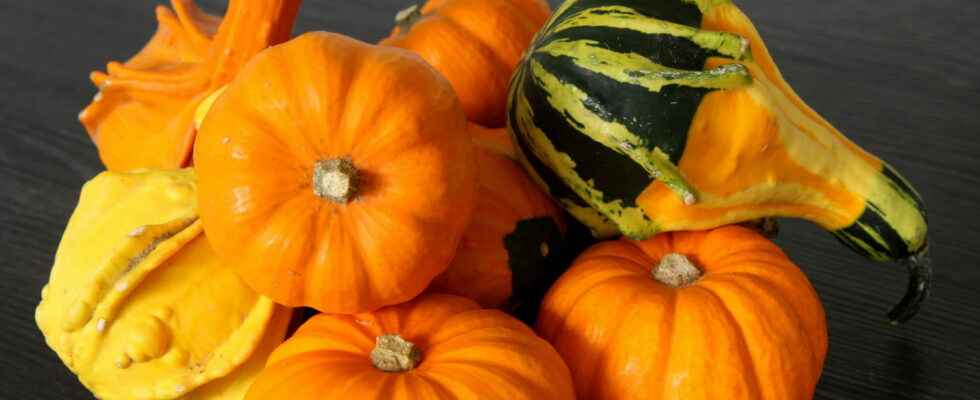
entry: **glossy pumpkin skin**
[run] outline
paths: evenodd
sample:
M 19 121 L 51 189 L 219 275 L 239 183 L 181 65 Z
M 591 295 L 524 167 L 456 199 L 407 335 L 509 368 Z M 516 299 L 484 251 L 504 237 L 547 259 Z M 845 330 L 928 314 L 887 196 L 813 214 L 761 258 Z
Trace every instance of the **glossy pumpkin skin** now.
M 122 171 L 138 168 L 178 168 L 189 164 L 195 133 L 192 120 L 197 105 L 214 90 L 229 82 L 243 65 L 260 50 L 288 39 L 301 0 L 230 0 L 227 13 L 223 19 L 202 12 L 192 0 L 172 0 L 173 11 L 162 5 L 155 8 L 159 27 L 154 35 L 141 51 L 124 63 L 110 62 L 105 72 L 96 71 L 91 74 L 91 82 L 100 90 L 92 101 L 78 116 L 98 148 L 101 160 L 109 170 Z M 268 29 L 241 29 L 242 26 L 268 26 Z
M 522 290 L 523 286 L 539 284 L 537 277 L 548 274 L 543 269 L 552 268 L 547 257 L 561 245 L 565 229 L 561 211 L 528 177 L 517 161 L 509 136 L 505 129 L 488 129 L 470 123 L 469 133 L 477 145 L 475 153 L 478 169 L 478 187 L 475 215 L 464 232 L 454 260 L 447 270 L 433 281 L 431 289 L 439 292 L 455 294 L 476 300 L 481 306 L 489 308 L 508 307 L 514 293 Z
M 35 319 L 49 345 L 95 396 L 106 399 L 241 399 L 275 347 L 284 339 L 291 312 L 252 292 L 227 265 L 220 263 L 205 238 L 197 217 L 194 175 L 192 170 L 173 171 L 103 172 L 85 185 L 58 249 L 50 280 L 43 290 Z
M 912 264 L 913 276 L 908 295 L 891 316 L 895 321 L 910 318 L 927 292 L 929 268 L 925 261 L 927 222 L 922 199 L 894 169 L 855 145 L 803 102 L 783 78 L 750 20 L 730 1 L 569 0 L 559 8 L 538 37 L 518 71 L 511 91 L 509 121 L 531 174 L 576 217 L 604 238 L 621 233 L 639 240 L 660 232 L 705 229 L 765 217 L 798 217 L 815 222 L 862 255 L 877 261 L 906 260 Z
M 312 307 L 325 312 L 356 313 L 404 302 L 418 295 L 450 262 L 474 206 L 476 170 L 462 112 L 449 84 L 415 54 L 391 47 L 370 45 L 334 33 L 309 33 L 258 54 L 216 100 L 202 123 L 195 152 L 202 223 L 216 250 L 252 288 L 284 305 Z M 332 161 L 348 161 L 360 183 L 355 195 L 346 201 L 322 197 L 321 164 Z
M 309 320 L 271 356 L 267 367 L 253 385 L 246 398 L 250 400 L 281 399 L 392 399 L 483 399 L 488 400 L 575 399 L 568 370 L 555 350 L 523 324 L 498 310 L 482 310 L 471 300 L 456 295 L 422 295 L 409 303 L 384 308 L 373 313 L 350 315 L 321 314 Z M 421 360 L 413 369 L 402 372 L 384 372 L 372 365 L 371 355 L 377 336 L 394 333 L 417 345 L 421 352 Z
M 406 11 L 389 37 L 383 40 L 382 44 L 404 48 L 416 52 L 443 74 L 452 84 L 469 119 L 489 127 L 500 127 L 504 125 L 508 82 L 523 53 L 551 12 L 545 0 L 430 0 L 414 13 Z
M 803 274 L 787 258 L 778 247 L 754 231 L 735 226 L 709 231 L 667 233 L 639 243 L 625 239 L 602 243 L 586 251 L 550 290 L 542 305 L 536 331 L 555 346 L 571 370 L 579 397 L 593 399 L 811 399 L 828 350 L 825 315 L 817 295 Z M 689 286 L 674 289 L 651 276 L 652 270 L 667 254 L 683 254 L 700 269 L 702 277 Z

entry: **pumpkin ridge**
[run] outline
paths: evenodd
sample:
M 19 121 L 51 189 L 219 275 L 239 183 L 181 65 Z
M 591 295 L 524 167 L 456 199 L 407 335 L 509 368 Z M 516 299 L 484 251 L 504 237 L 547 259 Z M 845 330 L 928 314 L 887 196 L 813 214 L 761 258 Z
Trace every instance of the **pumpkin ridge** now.
M 672 348 L 675 338 L 678 334 L 677 329 L 676 317 L 678 292 L 674 290 L 668 290 L 669 306 L 665 307 L 665 316 L 662 321 L 662 324 L 670 325 L 663 330 L 671 332 L 668 334 L 663 335 L 663 342 L 660 347 L 662 353 L 660 357 L 657 356 L 658 368 L 653 369 L 656 371 L 654 380 L 657 384 L 649 386 L 653 389 L 660 388 L 661 393 L 651 393 L 651 398 L 665 397 L 663 391 L 668 387 L 667 383 L 670 360 L 673 352 Z
M 760 275 L 742 272 L 736 272 L 724 274 L 730 276 L 738 276 L 757 285 L 770 289 L 765 292 L 770 293 L 778 302 L 790 305 L 793 314 L 794 320 L 797 324 L 801 324 L 804 320 L 801 310 L 797 308 L 795 303 L 787 300 L 789 291 L 781 285 L 775 283 L 765 277 Z M 818 338 L 810 335 L 811 330 L 805 329 L 805 326 L 800 325 L 798 330 L 804 332 L 811 346 L 811 352 L 815 368 L 820 369 L 822 364 L 818 352 L 818 347 L 812 345 L 819 342 Z M 750 291 L 734 279 L 724 279 L 716 282 L 722 282 L 739 287 L 741 291 L 746 292 Z
M 447 363 L 444 368 L 450 370 L 454 369 L 461 372 L 466 371 L 473 379 L 480 379 L 487 384 L 487 392 L 484 394 L 496 394 L 498 385 L 490 384 L 495 381 L 514 382 L 520 382 L 519 387 L 528 388 L 533 388 L 533 392 L 543 394 L 549 393 L 549 391 L 524 377 L 513 372 L 507 367 L 485 361 L 470 360 L 464 363 L 462 362 L 455 362 Z M 506 397 L 495 397 L 501 399 Z M 471 370 L 476 368 L 476 372 Z
M 616 321 L 616 324 L 608 329 L 609 337 L 618 338 L 623 336 L 623 328 L 627 322 L 627 318 L 621 318 Z M 601 368 L 607 357 L 609 355 L 608 348 L 614 344 L 615 340 L 609 340 L 604 343 L 604 347 L 599 352 L 602 356 L 595 360 L 597 369 Z M 638 297 L 639 289 L 634 288 L 629 295 L 621 294 L 623 300 L 621 304 L 631 304 Z M 603 378 L 602 374 L 596 372 L 591 376 L 589 386 L 594 390 L 604 387 L 600 384 L 597 384 L 597 380 Z M 589 394 L 594 397 L 596 395 L 594 392 Z M 612 280 L 621 279 L 619 278 L 613 278 Z
M 494 47 L 489 45 L 481 40 L 480 36 L 476 34 L 464 24 L 462 24 L 454 18 L 446 17 L 447 20 L 460 31 L 465 33 L 468 37 L 470 43 L 477 43 L 482 53 L 490 56 L 489 59 L 494 63 L 496 67 L 506 70 L 510 69 L 502 56 L 497 51 Z M 508 2 L 504 1 L 503 4 L 507 4 L 507 7 L 511 9 L 509 15 L 514 16 L 524 16 L 519 12 L 514 12 L 514 10 L 518 8 Z
M 819 377 L 820 366 L 819 357 L 817 353 L 817 349 L 813 347 L 814 339 L 809 334 L 809 332 L 803 324 L 800 314 L 794 303 L 786 300 L 781 288 L 763 277 L 746 273 L 742 281 L 728 280 L 725 281 L 733 290 L 738 292 L 738 297 L 742 299 L 746 303 L 754 305 L 758 309 L 763 309 L 757 301 L 758 295 L 752 294 L 759 291 L 750 290 L 746 285 L 746 281 L 752 284 L 768 290 L 760 291 L 769 294 L 772 300 L 779 303 L 789 305 L 790 313 L 787 315 L 791 321 L 796 327 L 793 331 L 802 332 L 802 337 L 806 343 L 806 349 L 809 354 L 812 364 L 808 365 L 808 370 L 816 369 Z M 741 330 L 743 329 L 741 321 L 736 321 L 736 326 Z M 755 359 L 751 352 L 751 348 L 746 347 L 749 356 Z M 817 381 L 807 383 L 811 385 L 816 385 Z M 757 368 L 755 362 L 752 362 L 753 368 Z M 714 292 L 711 292 L 720 298 L 721 296 Z
M 715 302 L 717 307 L 722 311 L 724 316 L 731 326 L 735 326 L 739 344 L 738 348 L 739 358 L 741 358 L 743 363 L 749 367 L 747 373 L 749 377 L 747 380 L 753 393 L 753 398 L 762 398 L 762 381 L 757 371 L 756 363 L 748 351 L 748 344 L 745 333 L 745 329 L 725 302 L 709 286 L 703 285 L 695 285 L 694 288 L 703 292 Z

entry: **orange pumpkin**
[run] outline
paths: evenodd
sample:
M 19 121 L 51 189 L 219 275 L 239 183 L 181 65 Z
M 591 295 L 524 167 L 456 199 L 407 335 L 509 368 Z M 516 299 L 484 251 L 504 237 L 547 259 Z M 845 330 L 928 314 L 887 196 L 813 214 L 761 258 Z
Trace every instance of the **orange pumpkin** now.
M 470 132 L 476 147 L 476 157 L 478 168 L 478 191 L 475 216 L 465 230 L 455 258 L 447 270 L 433 281 L 432 290 L 468 297 L 489 308 L 504 307 L 509 308 L 519 305 L 511 302 L 512 296 L 520 291 L 533 291 L 535 286 L 545 286 L 538 296 L 543 294 L 549 284 L 561 274 L 560 270 L 550 273 L 554 266 L 548 256 L 561 245 L 565 229 L 560 209 L 532 181 L 518 163 L 506 129 L 487 129 L 471 123 Z
M 502 127 L 505 122 L 506 99 L 509 81 L 524 51 L 529 45 L 534 35 L 544 24 L 551 12 L 545 0 L 431 0 L 421 7 L 413 5 L 400 12 L 396 18 L 397 25 L 382 44 L 400 47 L 416 52 L 448 78 L 456 91 L 468 118 L 485 126 Z
M 449 295 L 426 295 L 405 304 L 385 308 L 373 313 L 353 315 L 317 315 L 304 324 L 295 335 L 273 352 L 266 368 L 252 385 L 246 399 L 251 400 L 280 399 L 306 400 L 357 399 L 407 399 L 562 400 L 575 398 L 568 369 L 553 348 L 522 323 L 497 310 L 481 310 L 473 300 Z
M 262 49 L 288 39 L 301 0 L 230 0 L 225 18 L 221 19 L 202 12 L 192 0 L 172 0 L 173 11 L 163 6 L 156 7 L 158 30 L 143 49 L 125 63 L 109 62 L 107 72 L 95 71 L 89 77 L 99 90 L 92 102 L 80 113 L 79 118 L 98 148 L 100 157 L 108 170 L 123 171 L 138 168 L 153 168 L 170 169 L 188 165 L 194 140 L 193 116 L 197 105 L 213 91 L 230 81 L 245 62 Z
M 310 306 L 326 312 L 349 313 L 368 311 L 414 298 L 449 265 L 474 205 L 475 172 L 470 141 L 464 133 L 467 123 L 449 84 L 417 56 L 400 49 L 366 44 L 337 34 L 314 32 L 259 53 L 218 98 L 202 123 L 195 151 L 201 219 L 216 251 L 256 291 L 280 303 L 293 306 Z
M 824 310 L 808 280 L 777 246 L 752 230 L 733 226 L 710 231 L 663 234 L 646 241 L 619 240 L 600 244 L 586 251 L 547 294 L 540 310 L 537 331 L 556 347 L 571 369 L 578 394 L 587 399 L 811 399 L 828 349 Z

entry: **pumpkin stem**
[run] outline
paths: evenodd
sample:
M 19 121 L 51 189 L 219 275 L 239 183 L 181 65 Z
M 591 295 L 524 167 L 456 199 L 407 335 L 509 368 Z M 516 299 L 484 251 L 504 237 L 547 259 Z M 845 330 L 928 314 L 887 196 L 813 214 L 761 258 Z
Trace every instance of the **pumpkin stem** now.
M 405 372 L 413 369 L 420 361 L 422 356 L 420 349 L 410 342 L 405 340 L 398 334 L 387 334 L 376 337 L 376 346 L 375 346 L 370 355 L 372 363 L 376 368 L 386 372 Z
M 404 34 L 408 33 L 411 29 L 422 17 L 421 8 L 418 3 L 417 3 L 400 10 L 395 17 L 395 22 L 400 33 Z
M 919 310 L 923 301 L 929 296 L 932 278 L 932 264 L 931 259 L 928 253 L 928 245 L 926 248 L 919 253 L 910 257 L 904 261 L 910 273 L 910 277 L 907 291 L 900 303 L 891 310 L 888 315 L 891 324 L 896 325 L 906 322 L 914 316 Z
M 359 174 L 349 157 L 317 161 L 319 162 L 315 163 L 313 181 L 313 190 L 316 195 L 339 204 L 345 204 L 356 196 L 359 188 Z
M 655 279 L 660 282 L 673 288 L 680 288 L 688 286 L 700 279 L 702 273 L 687 257 L 681 254 L 671 253 L 662 257 L 658 265 L 653 269 L 652 274 Z

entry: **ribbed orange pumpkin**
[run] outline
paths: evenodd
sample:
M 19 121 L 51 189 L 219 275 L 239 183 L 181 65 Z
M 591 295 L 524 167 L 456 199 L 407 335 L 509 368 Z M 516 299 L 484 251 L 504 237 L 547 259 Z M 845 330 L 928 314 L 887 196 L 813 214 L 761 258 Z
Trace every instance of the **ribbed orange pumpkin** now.
M 389 37 L 380 43 L 412 50 L 419 54 L 449 79 L 457 93 L 469 119 L 486 126 L 499 127 L 503 126 L 509 80 L 524 51 L 550 14 L 549 6 L 545 0 L 430 0 L 420 8 L 414 5 L 402 11 L 396 18 L 397 25 Z
M 756 232 L 740 227 L 725 227 L 713 231 L 664 234 L 642 242 L 622 240 L 599 244 L 585 252 L 547 294 L 540 310 L 537 331 L 557 348 L 571 369 L 578 394 L 586 399 L 765 399 L 772 400 L 811 399 L 828 349 L 824 311 L 815 292 L 804 275 L 788 259 L 779 248 Z
M 470 134 L 477 146 L 475 152 L 478 168 L 478 191 L 475 216 L 465 230 L 455 258 L 449 268 L 432 282 L 432 290 L 468 297 L 489 308 L 511 306 L 512 294 L 524 286 L 547 285 L 560 275 L 560 271 L 550 274 L 543 269 L 555 267 L 548 262 L 548 256 L 561 244 L 565 228 L 561 212 L 551 199 L 532 182 L 518 162 L 508 134 L 505 129 L 487 129 L 471 123 Z M 544 283 L 539 282 L 539 277 L 553 276 Z
M 124 171 L 136 168 L 152 168 L 171 169 L 188 165 L 195 134 L 192 121 L 197 105 L 214 90 L 229 82 L 243 65 L 260 50 L 288 39 L 301 0 L 231 0 L 224 20 L 201 12 L 192 0 L 172 0 L 173 12 L 162 5 L 157 7 L 158 30 L 142 50 L 125 63 L 109 62 L 106 73 L 99 71 L 91 73 L 91 80 L 100 90 L 91 103 L 78 116 L 98 148 L 101 160 L 109 170 Z
M 251 387 L 246 400 L 289 399 L 293 400 L 372 399 L 399 400 L 403 399 L 570 400 L 575 398 L 568 369 L 553 348 L 523 324 L 498 310 L 481 310 L 472 300 L 450 295 L 426 295 L 405 304 L 385 308 L 373 313 L 353 315 L 319 315 L 306 322 L 295 335 L 273 352 L 266 368 Z
M 390 47 L 369 45 L 339 34 L 309 33 L 258 54 L 217 99 L 202 123 L 195 151 L 201 219 L 216 251 L 253 289 L 284 305 L 313 307 L 325 312 L 348 313 L 368 311 L 414 298 L 449 265 L 474 205 L 475 169 L 464 117 L 448 82 L 413 53 Z

